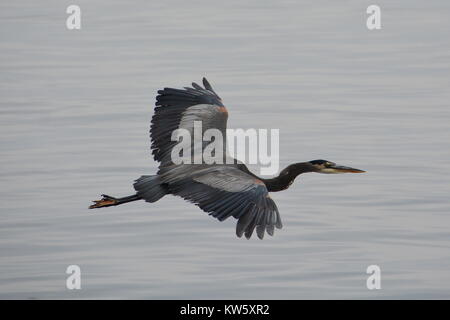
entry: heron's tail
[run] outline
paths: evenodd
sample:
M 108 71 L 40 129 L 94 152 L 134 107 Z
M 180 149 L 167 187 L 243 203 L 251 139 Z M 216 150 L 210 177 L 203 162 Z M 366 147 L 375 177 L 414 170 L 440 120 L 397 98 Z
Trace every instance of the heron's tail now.
M 155 202 L 161 198 L 168 193 L 166 189 L 161 184 L 157 175 L 145 175 L 147 176 L 142 176 L 135 181 L 134 186 L 138 196 L 143 199 L 147 202 Z

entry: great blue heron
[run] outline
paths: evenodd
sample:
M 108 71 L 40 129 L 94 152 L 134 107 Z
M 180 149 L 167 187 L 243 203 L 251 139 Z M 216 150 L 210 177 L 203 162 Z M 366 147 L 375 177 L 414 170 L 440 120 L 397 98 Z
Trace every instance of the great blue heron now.
M 325 173 L 361 173 L 363 170 L 337 165 L 331 161 L 319 160 L 292 164 L 280 172 L 276 178 L 263 179 L 250 172 L 246 165 L 236 160 L 231 164 L 175 164 L 171 158 L 171 150 L 177 142 L 172 140 L 172 131 L 182 128 L 192 131 L 194 121 L 202 121 L 203 130 L 214 128 L 220 130 L 225 138 L 227 125 L 228 111 L 207 80 L 203 78 L 204 88 L 195 83 L 183 89 L 164 88 L 158 92 L 155 110 L 151 123 L 150 135 L 153 158 L 160 163 L 157 174 L 142 176 L 134 182 L 135 195 L 119 198 L 103 195 L 101 200 L 94 201 L 90 208 L 98 208 L 114 206 L 141 199 L 153 203 L 168 194 L 177 195 L 197 205 L 204 211 L 221 221 L 231 216 L 237 219 L 236 232 L 238 237 L 244 236 L 249 239 L 256 227 L 257 236 L 262 240 L 266 230 L 269 235 L 274 235 L 274 228 L 282 229 L 282 225 L 277 206 L 268 193 L 286 190 L 299 174 L 310 172 Z

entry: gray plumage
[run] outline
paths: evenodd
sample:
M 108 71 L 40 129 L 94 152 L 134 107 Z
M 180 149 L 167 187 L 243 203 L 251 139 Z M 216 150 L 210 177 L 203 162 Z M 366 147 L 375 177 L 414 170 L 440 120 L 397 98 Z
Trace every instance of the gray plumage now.
M 151 123 L 150 135 L 153 158 L 160 163 L 158 172 L 156 176 L 143 176 L 135 182 L 134 187 L 140 197 L 146 201 L 151 202 L 156 201 L 166 194 L 171 194 L 179 196 L 195 204 L 210 215 L 222 221 L 230 217 L 238 219 L 236 230 L 236 236 L 250 238 L 255 229 L 259 238 L 263 239 L 265 231 L 272 236 L 275 228 L 281 228 L 282 224 L 275 202 L 269 197 L 268 191 L 264 183 L 250 172 L 245 165 L 234 159 L 234 164 L 187 164 L 175 165 L 171 159 L 172 148 L 179 142 L 171 140 L 173 130 L 181 128 L 187 129 L 192 133 L 194 121 L 202 121 L 202 132 L 212 128 L 220 130 L 225 140 L 228 113 L 220 98 L 214 91 L 208 81 L 204 77 L 203 82 L 204 88 L 193 82 L 192 88 L 178 89 L 168 88 L 158 91 L 155 110 Z M 224 149 L 227 144 L 224 140 Z

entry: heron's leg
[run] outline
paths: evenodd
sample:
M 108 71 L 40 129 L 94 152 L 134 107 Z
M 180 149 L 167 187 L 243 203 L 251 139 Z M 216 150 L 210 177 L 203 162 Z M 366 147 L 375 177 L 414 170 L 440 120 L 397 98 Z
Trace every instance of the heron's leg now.
M 89 207 L 89 209 L 107 207 L 112 206 L 116 206 L 125 203 L 133 201 L 136 201 L 142 199 L 137 194 L 121 198 L 117 198 L 102 194 L 102 199 L 93 201 L 95 203 Z

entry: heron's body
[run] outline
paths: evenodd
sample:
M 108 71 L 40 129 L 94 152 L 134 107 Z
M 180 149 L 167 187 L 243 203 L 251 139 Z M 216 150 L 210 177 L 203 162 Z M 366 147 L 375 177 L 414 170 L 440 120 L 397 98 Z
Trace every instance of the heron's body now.
M 178 141 L 172 141 L 172 133 L 178 129 L 194 130 L 194 121 L 201 121 L 203 132 L 209 129 L 218 129 L 226 138 L 228 112 L 219 97 L 204 77 L 203 82 L 204 88 L 194 83 L 192 88 L 185 88 L 184 90 L 168 88 L 158 91 L 155 113 L 152 119 L 150 134 L 154 159 L 160 163 L 157 174 L 139 177 L 133 184 L 137 194 L 122 198 L 116 198 L 104 195 L 102 200 L 96 201 L 90 208 L 108 207 L 142 199 L 148 202 L 154 202 L 168 194 L 176 195 L 196 204 L 203 210 L 221 221 L 231 217 L 238 219 L 236 234 L 240 237 L 244 234 L 249 239 L 256 228 L 258 238 L 263 239 L 265 232 L 273 236 L 274 229 L 282 227 L 280 216 L 276 205 L 268 193 L 287 189 L 298 175 L 307 172 L 333 173 L 348 172 L 364 172 L 361 170 L 339 166 L 329 161 L 319 160 L 293 164 L 284 169 L 277 177 L 269 179 L 260 178 L 249 171 L 245 164 L 235 160 L 211 164 L 175 164 L 172 160 L 172 150 Z M 227 157 L 225 149 L 223 151 L 224 158 Z

